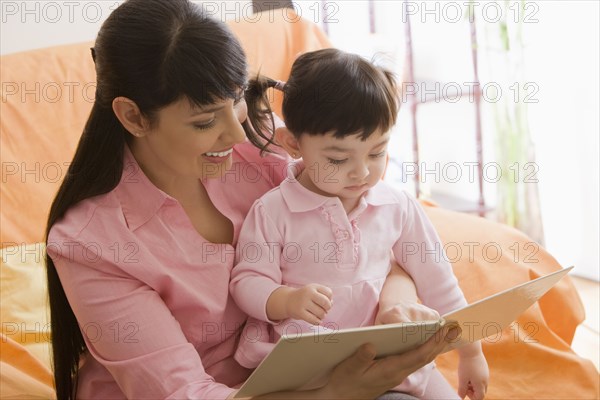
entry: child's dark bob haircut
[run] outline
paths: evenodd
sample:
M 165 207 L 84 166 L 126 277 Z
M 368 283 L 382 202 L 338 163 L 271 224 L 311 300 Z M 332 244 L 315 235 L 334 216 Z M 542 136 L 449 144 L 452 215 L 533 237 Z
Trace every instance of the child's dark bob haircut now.
M 382 133 L 387 132 L 396 122 L 399 105 L 397 85 L 393 73 L 372 63 L 357 55 L 347 53 L 337 49 L 325 49 L 302 54 L 293 64 L 290 76 L 283 89 L 283 118 L 288 129 L 297 137 L 304 134 L 313 135 L 323 135 L 332 132 L 337 139 L 350 135 L 359 135 L 362 140 L 366 140 L 372 133 L 379 129 Z M 275 87 L 277 82 L 271 79 L 258 77 L 250 82 L 246 98 L 249 110 L 261 108 L 252 106 L 257 102 L 262 103 L 262 115 L 250 115 L 250 120 L 256 128 L 264 129 L 265 114 L 270 111 L 265 94 L 268 87 Z

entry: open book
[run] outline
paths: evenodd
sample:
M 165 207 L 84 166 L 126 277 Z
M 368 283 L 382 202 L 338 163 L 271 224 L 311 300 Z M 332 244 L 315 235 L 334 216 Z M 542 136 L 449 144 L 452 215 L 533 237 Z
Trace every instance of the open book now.
M 307 333 L 290 336 L 282 336 L 274 348 L 242 386 L 235 398 L 250 397 L 277 391 L 315 388 L 325 384 L 328 373 L 339 363 L 354 353 L 359 346 L 368 342 L 374 344 L 378 357 L 405 352 L 423 343 L 448 321 L 457 321 L 462 330 L 461 336 L 447 346 L 446 351 L 492 336 L 497 336 L 519 316 L 540 298 L 565 275 L 574 267 L 569 267 L 514 287 L 476 302 L 465 307 L 442 316 L 441 320 L 382 325 L 317 333 Z

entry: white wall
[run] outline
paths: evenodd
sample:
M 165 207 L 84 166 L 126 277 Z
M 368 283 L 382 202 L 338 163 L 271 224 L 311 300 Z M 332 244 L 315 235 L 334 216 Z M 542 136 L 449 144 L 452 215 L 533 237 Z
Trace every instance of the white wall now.
M 2 0 L 0 4 L 1 19 L 0 46 L 0 54 L 4 54 L 61 44 L 88 41 L 93 40 L 102 23 L 110 13 L 118 4 L 119 2 L 105 1 L 9 1 Z
M 520 95 L 533 94 L 532 88 L 538 89 L 528 105 L 530 133 L 535 146 L 538 182 L 546 247 L 563 266 L 576 265 L 573 274 L 599 280 L 599 122 L 599 29 L 600 1 L 526 1 L 524 10 L 518 10 L 519 1 L 509 0 L 509 20 L 523 19 L 525 49 L 524 82 L 532 84 L 527 91 L 520 86 Z M 419 106 L 420 159 L 431 172 L 422 189 L 460 196 L 468 200 L 477 200 L 477 184 L 468 178 L 468 163 L 475 161 L 474 107 L 472 102 L 462 100 L 456 103 L 443 102 Z M 473 80 L 468 26 L 464 1 L 410 1 L 416 80 L 433 81 L 462 85 Z M 337 46 L 369 56 L 378 51 L 391 51 L 396 61 L 396 69 L 401 75 L 404 52 L 404 32 L 401 1 L 376 1 L 378 35 L 370 36 L 368 32 L 368 5 L 366 1 L 336 2 L 335 15 L 338 20 L 329 25 L 330 36 Z M 403 107 L 393 145 L 395 158 L 407 161 L 413 160 L 408 108 Z M 483 102 L 484 164 L 495 161 L 495 143 L 492 101 Z M 480 42 L 484 41 L 486 33 L 483 24 L 494 31 L 500 2 L 481 1 L 475 10 Z M 463 178 L 455 183 L 444 178 L 443 167 L 457 161 L 462 167 Z M 490 70 L 497 66 L 486 64 L 495 57 L 486 57 L 481 49 L 479 70 L 481 83 L 491 82 Z M 491 176 L 483 183 L 487 203 L 495 204 L 496 187 Z M 399 183 L 410 189 L 412 181 L 398 177 L 399 171 L 392 171 Z M 515 92 L 503 86 L 505 95 L 514 96 Z M 425 88 L 439 94 L 431 82 Z M 462 19 L 457 17 L 457 10 L 462 12 Z M 437 180 L 435 172 L 442 172 Z M 303 15 L 314 15 L 309 10 Z
M 39 1 L 25 0 L 0 0 L 0 54 L 4 54 L 62 44 L 94 40 L 97 33 L 102 23 L 115 8 L 124 1 L 104 0 L 87 0 L 79 1 L 61 0 L 57 1 L 45 0 Z M 246 15 L 252 15 L 252 5 L 251 0 L 202 1 L 198 0 L 193 0 L 193 2 L 204 6 L 208 13 L 222 20 L 237 18 L 242 18 Z
M 595 1 L 559 1 L 528 1 L 524 38 L 526 43 L 526 80 L 539 86 L 538 103 L 529 104 L 529 123 L 536 149 L 541 206 L 547 248 L 563 266 L 576 265 L 575 274 L 599 280 L 599 195 L 599 93 L 599 3 Z M 57 44 L 93 40 L 102 22 L 120 2 L 113 1 L 13 1 L 1 0 L 0 55 Z M 416 72 L 419 78 L 461 84 L 472 80 L 468 25 L 464 19 L 456 20 L 456 11 L 465 12 L 464 1 L 448 1 L 411 1 Z M 368 56 L 379 50 L 391 54 L 385 61 L 401 75 L 404 45 L 401 2 L 397 0 L 377 0 L 376 4 L 378 33 L 374 36 L 368 34 L 368 2 L 364 0 L 344 0 L 328 2 L 324 13 L 320 0 L 296 1 L 297 10 L 306 18 L 321 24 L 328 14 L 330 36 L 336 46 Z M 426 104 L 419 111 L 421 158 L 430 169 L 442 168 L 450 162 L 467 163 L 475 160 L 473 104 L 462 100 L 457 103 Z M 430 176 L 423 188 L 458 195 L 473 200 L 477 198 L 477 185 L 467 179 L 468 166 L 463 168 L 464 179 L 456 183 Z M 411 161 L 411 140 L 408 122 L 408 108 L 403 107 L 393 142 L 394 158 Z M 229 19 L 250 14 L 250 0 L 203 2 L 218 18 Z M 484 156 L 486 163 L 494 159 L 493 121 L 489 103 L 483 110 L 484 136 Z M 495 2 L 480 2 L 475 15 L 488 21 L 494 20 Z M 495 203 L 496 186 L 488 181 L 484 188 L 488 201 Z M 486 78 L 486 67 L 482 59 L 482 84 Z M 398 172 L 391 166 L 391 180 Z M 409 180 L 405 185 L 409 190 L 413 182 Z
M 600 3 L 595 1 L 551 1 L 540 3 L 539 24 L 529 25 L 525 35 L 528 43 L 527 60 L 529 79 L 540 86 L 540 103 L 530 105 L 530 124 L 537 151 L 537 160 L 539 164 L 540 192 L 546 237 L 546 246 L 563 265 L 575 264 L 577 274 L 599 280 L 599 137 L 600 133 L 599 114 L 600 107 L 599 96 L 599 60 L 600 38 L 599 25 Z

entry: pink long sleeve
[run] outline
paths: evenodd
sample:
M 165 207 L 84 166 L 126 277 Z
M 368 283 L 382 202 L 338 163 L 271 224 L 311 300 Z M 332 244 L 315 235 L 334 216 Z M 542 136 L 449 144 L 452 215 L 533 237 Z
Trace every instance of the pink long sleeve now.
M 51 252 L 67 295 L 82 328 L 88 349 L 93 359 L 108 371 L 126 397 L 139 399 L 146 398 L 205 398 L 224 399 L 233 391 L 225 385 L 216 383 L 213 377 L 206 372 L 199 355 L 182 331 L 180 325 L 159 295 L 157 291 L 124 272 L 114 260 L 108 247 L 95 247 L 100 244 L 98 240 L 93 241 L 95 248 L 101 248 L 103 254 L 100 259 L 90 261 L 91 257 L 84 257 L 85 251 L 73 251 L 74 257 L 57 257 L 56 248 L 59 243 L 64 250 L 67 244 L 53 235 L 51 239 Z M 84 398 L 90 395 L 101 398 L 103 390 L 112 393 L 113 387 L 88 386 L 88 369 L 84 366 L 81 371 L 80 394 Z M 68 245 L 75 249 L 90 248 L 90 243 L 70 241 Z M 89 371 L 98 370 L 97 365 Z
M 231 275 L 230 291 L 234 299 L 241 309 L 249 315 L 261 321 L 269 321 L 266 311 L 266 304 L 271 293 L 282 285 L 281 257 L 282 253 L 282 237 L 268 215 L 263 204 L 259 199 L 251 209 L 242 227 L 238 243 L 236 263 Z

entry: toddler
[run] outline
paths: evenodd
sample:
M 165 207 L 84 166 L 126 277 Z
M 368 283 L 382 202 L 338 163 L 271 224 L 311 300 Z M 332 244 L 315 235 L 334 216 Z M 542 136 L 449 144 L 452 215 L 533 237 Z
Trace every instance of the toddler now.
M 238 305 L 251 317 L 242 335 L 236 358 L 244 367 L 255 368 L 266 355 L 281 335 L 315 331 L 320 327 L 339 329 L 372 325 L 376 322 L 380 294 L 390 270 L 391 255 L 413 279 L 422 303 L 442 314 L 467 305 L 449 263 L 444 258 L 440 239 L 417 200 L 402 191 L 395 190 L 381 180 L 385 169 L 390 131 L 396 121 L 399 98 L 393 74 L 357 56 L 335 49 L 325 49 L 302 55 L 295 61 L 287 84 L 263 78 L 250 83 L 247 100 L 263 101 L 267 88 L 274 87 L 283 91 L 283 118 L 286 125 L 275 130 L 275 141 L 296 161 L 289 166 L 287 179 L 255 202 L 244 223 L 238 240 L 237 263 L 232 272 L 230 290 Z M 484 398 L 489 372 L 479 342 L 459 348 L 459 394 L 474 399 Z M 411 375 L 397 390 L 422 398 L 458 399 L 457 394 L 432 363 Z M 255 127 L 260 124 L 260 119 L 250 115 Z

